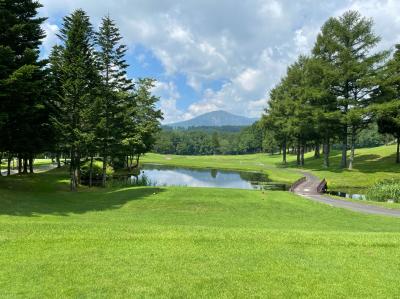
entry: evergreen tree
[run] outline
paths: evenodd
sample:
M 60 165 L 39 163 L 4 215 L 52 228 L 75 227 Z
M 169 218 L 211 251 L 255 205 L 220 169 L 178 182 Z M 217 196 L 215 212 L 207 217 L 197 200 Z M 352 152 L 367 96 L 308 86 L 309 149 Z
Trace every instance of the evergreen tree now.
M 374 105 L 372 111 L 374 111 L 377 118 L 378 128 L 379 132 L 383 134 L 389 134 L 393 136 L 397 139 L 397 146 L 396 163 L 400 163 L 400 45 L 396 45 L 396 49 L 392 58 L 387 63 L 381 74 L 381 84 L 380 93 L 377 99 L 377 105 Z
M 147 152 L 151 151 L 155 143 L 155 138 L 156 134 L 160 129 L 160 120 L 162 120 L 162 112 L 155 107 L 156 103 L 159 99 L 152 94 L 151 92 L 154 87 L 155 80 L 147 78 L 144 78 L 137 81 L 135 90 L 132 95 L 128 96 L 129 104 L 124 114 L 125 118 L 123 125 L 124 130 L 123 137 L 124 153 L 125 151 L 126 156 L 135 157 L 136 162 L 136 166 L 138 166 L 140 157 Z
M 118 151 L 118 147 L 122 138 L 123 128 L 121 125 L 123 116 L 127 108 L 128 94 L 133 88 L 132 80 L 127 79 L 127 70 L 128 66 L 124 58 L 127 49 L 125 45 L 119 44 L 122 38 L 117 27 L 112 19 L 108 16 L 103 19 L 96 39 L 99 50 L 97 54 L 98 58 L 98 63 L 102 80 L 102 95 L 98 104 L 99 114 L 99 119 L 97 127 L 97 133 L 101 154 L 103 158 L 103 184 L 105 187 L 106 179 L 106 172 L 107 160 L 109 156 Z
M 16 153 L 24 163 L 24 172 L 27 172 L 28 161 L 33 173 L 33 157 L 35 153 L 42 151 L 50 141 L 44 138 L 49 138 L 48 109 L 44 92 L 44 61 L 39 61 L 39 47 L 45 35 L 40 26 L 46 19 L 37 17 L 37 11 L 41 6 L 38 1 L 26 0 L 1 0 L 0 5 L 0 97 L 0 151 L 8 151 L 9 160 Z
M 93 52 L 94 36 L 93 30 L 89 18 L 83 10 L 76 10 L 70 15 L 64 18 L 64 22 L 59 36 L 63 43 L 62 50 L 62 66 L 60 79 L 62 91 L 61 100 L 61 110 L 63 117 L 61 122 L 63 135 L 69 146 L 71 162 L 70 164 L 71 186 L 71 190 L 75 191 L 79 183 L 80 169 L 80 164 L 82 153 L 92 140 L 93 129 L 88 117 L 93 108 L 98 92 L 99 80 Z
M 341 166 L 346 168 L 347 164 L 348 136 L 350 128 L 352 153 L 350 160 L 350 169 L 354 158 L 354 144 L 355 138 L 361 123 L 367 119 L 367 116 L 362 113 L 362 109 L 368 105 L 378 86 L 375 80 L 378 67 L 385 57 L 386 53 L 382 52 L 373 54 L 370 54 L 371 50 L 376 46 L 380 38 L 373 33 L 373 21 L 362 17 L 357 11 L 348 11 L 338 18 L 330 18 L 323 26 L 321 32 L 318 36 L 316 44 L 313 50 L 314 55 L 328 63 L 331 68 L 331 73 L 335 74 L 331 86 L 331 92 L 335 95 L 338 109 L 341 111 L 342 116 L 339 121 L 342 125 L 341 133 L 342 147 L 342 155 Z M 356 113 L 348 114 L 351 109 L 361 109 Z

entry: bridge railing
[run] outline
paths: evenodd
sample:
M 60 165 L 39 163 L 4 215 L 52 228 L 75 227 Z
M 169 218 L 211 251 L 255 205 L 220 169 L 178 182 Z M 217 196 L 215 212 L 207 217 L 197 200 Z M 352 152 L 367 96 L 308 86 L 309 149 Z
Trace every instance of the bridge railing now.
M 326 179 L 323 179 L 319 184 L 317 188 L 317 192 L 320 193 L 324 193 L 327 189 L 327 183 Z
M 299 179 L 293 183 L 289 190 L 290 192 L 294 192 L 295 189 L 301 184 L 307 180 L 307 178 L 305 177 L 303 177 Z

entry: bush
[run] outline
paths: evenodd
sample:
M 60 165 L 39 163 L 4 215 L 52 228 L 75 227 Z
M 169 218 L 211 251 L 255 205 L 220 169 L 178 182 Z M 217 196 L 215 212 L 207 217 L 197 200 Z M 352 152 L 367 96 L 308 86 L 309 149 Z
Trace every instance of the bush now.
M 383 201 L 394 200 L 394 202 L 400 202 L 400 180 L 390 179 L 389 180 L 385 180 L 377 182 L 377 183 L 367 190 L 367 199 L 370 200 L 379 201 Z
M 92 179 L 95 180 L 102 180 L 102 162 L 100 161 L 93 161 L 92 174 Z M 81 179 L 84 180 L 89 180 L 90 172 L 90 161 L 86 161 L 81 167 Z M 107 177 L 108 177 L 112 176 L 114 172 L 113 168 L 109 165 L 107 165 L 106 172 Z

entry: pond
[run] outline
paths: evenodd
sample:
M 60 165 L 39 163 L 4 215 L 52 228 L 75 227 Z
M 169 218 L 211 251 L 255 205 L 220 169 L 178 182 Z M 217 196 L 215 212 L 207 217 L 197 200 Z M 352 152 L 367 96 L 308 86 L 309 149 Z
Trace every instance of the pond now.
M 138 184 L 156 186 L 176 186 L 199 187 L 235 188 L 242 189 L 255 189 L 278 190 L 287 190 L 288 186 L 284 184 L 271 181 L 266 174 L 254 172 L 248 172 L 213 169 L 199 169 L 179 167 L 151 164 L 144 164 L 141 169 L 141 172 L 139 176 L 120 177 L 125 183 L 133 185 Z

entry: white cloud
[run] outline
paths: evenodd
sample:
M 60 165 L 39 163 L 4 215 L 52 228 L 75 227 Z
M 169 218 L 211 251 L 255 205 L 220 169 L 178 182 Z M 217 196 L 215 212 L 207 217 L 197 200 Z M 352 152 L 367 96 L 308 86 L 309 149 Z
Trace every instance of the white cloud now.
M 163 82 L 157 81 L 152 91 L 156 96 L 160 97 L 160 101 L 158 104 L 163 113 L 164 119 L 163 123 L 171 123 L 188 119 L 192 116 L 189 114 L 184 112 L 177 108 L 177 102 L 181 97 L 181 96 L 176 86 L 173 82 Z
M 45 32 L 46 36 L 43 40 L 42 43 L 42 55 L 43 57 L 47 57 L 51 52 L 52 47 L 56 44 L 58 40 L 57 36 L 59 29 L 59 28 L 56 24 L 52 24 L 48 22 L 45 22 L 42 27 Z
M 184 101 L 171 90 L 178 89 L 166 83 L 165 89 L 172 93 L 162 95 L 161 107 L 165 110 L 166 122 L 175 121 L 215 109 L 223 109 L 243 115 L 252 116 L 259 115 L 267 104 L 268 92 L 280 79 L 289 64 L 293 62 L 299 54 L 307 54 L 312 47 L 321 26 L 331 16 L 337 16 L 349 9 L 359 10 L 362 14 L 375 20 L 375 31 L 382 36 L 381 49 L 391 47 L 400 40 L 400 0 L 339 0 L 331 1 L 309 0 L 298 1 L 286 0 L 249 0 L 243 1 L 221 0 L 217 1 L 155 0 L 120 0 L 117 5 L 111 0 L 67 0 L 61 1 L 41 0 L 44 5 L 43 14 L 51 16 L 50 21 L 54 23 L 55 16 L 66 14 L 75 8 L 81 7 L 87 11 L 96 26 L 102 16 L 108 13 L 117 21 L 129 47 L 139 44 L 150 50 L 161 62 L 165 69 L 165 82 L 173 81 L 176 74 L 186 76 L 186 83 L 202 96 L 202 100 L 193 104 L 184 112 L 177 109 L 177 101 Z M 213 90 L 205 88 L 212 79 L 224 82 L 221 87 Z M 55 41 L 50 36 L 44 43 L 49 46 Z M 47 31 L 54 35 L 49 27 Z

